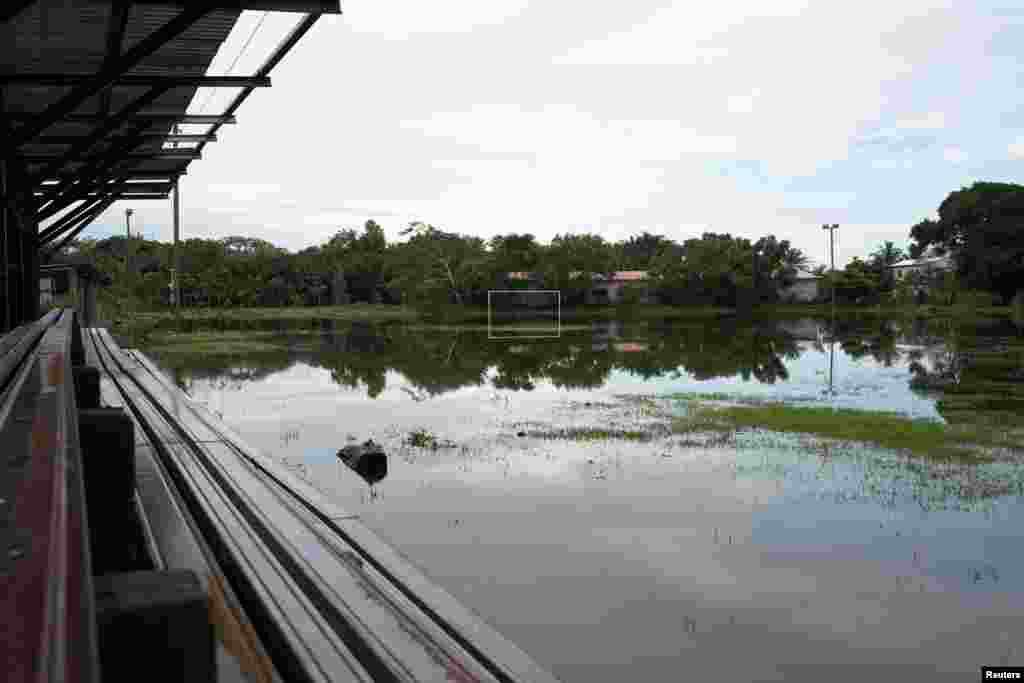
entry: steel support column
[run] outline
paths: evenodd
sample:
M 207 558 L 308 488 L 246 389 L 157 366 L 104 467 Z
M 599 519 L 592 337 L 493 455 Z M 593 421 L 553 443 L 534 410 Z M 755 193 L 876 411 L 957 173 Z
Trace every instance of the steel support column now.
M 0 286 L 0 333 L 8 331 L 13 328 L 13 314 L 10 295 L 9 250 L 9 236 L 8 232 L 11 221 L 9 219 L 10 208 L 8 204 L 8 162 L 0 158 L 0 278 L 3 282 Z

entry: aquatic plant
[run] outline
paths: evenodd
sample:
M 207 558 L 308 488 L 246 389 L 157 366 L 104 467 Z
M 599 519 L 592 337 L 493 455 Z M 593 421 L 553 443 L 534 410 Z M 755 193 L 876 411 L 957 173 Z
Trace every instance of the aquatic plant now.
M 669 429 L 662 425 L 653 425 L 650 430 L 633 430 L 606 428 L 571 427 L 519 432 L 524 436 L 543 439 L 550 439 L 576 441 L 616 440 L 639 441 L 650 441 L 667 435 Z
M 427 448 L 433 450 L 437 450 L 441 448 L 454 448 L 458 445 L 449 440 L 441 439 L 427 430 L 422 428 L 411 431 L 405 441 L 405 443 L 411 446 L 421 448 Z
M 992 448 L 1019 450 L 1024 442 L 1024 430 L 1011 427 L 995 430 L 992 425 L 978 426 L 970 424 L 948 425 L 932 420 L 907 417 L 899 414 L 823 407 L 799 407 L 778 403 L 765 403 L 758 405 L 717 405 L 688 401 L 683 415 L 673 420 L 673 430 L 677 433 L 763 429 L 776 432 L 801 433 L 843 441 L 876 444 L 883 447 L 904 450 L 934 458 L 952 458 L 964 460 L 987 461 L 994 459 Z

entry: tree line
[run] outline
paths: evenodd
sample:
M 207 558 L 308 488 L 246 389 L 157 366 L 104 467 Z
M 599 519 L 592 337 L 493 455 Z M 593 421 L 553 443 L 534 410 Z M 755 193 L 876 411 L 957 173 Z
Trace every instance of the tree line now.
M 891 241 L 831 274 L 822 265 L 810 270 L 810 258 L 788 241 L 769 235 L 754 240 L 725 233 L 708 232 L 680 243 L 647 231 L 613 243 L 596 234 L 564 233 L 543 244 L 531 233 L 508 233 L 487 240 L 420 222 L 410 223 L 401 233 L 401 240 L 389 242 L 381 226 L 369 219 L 361 229 L 343 228 L 325 242 L 293 253 L 258 238 L 237 236 L 214 240 L 193 238 L 181 242 L 179 282 L 185 304 L 219 306 L 280 306 L 354 302 L 403 303 L 421 307 L 448 304 L 485 305 L 487 290 L 528 285 L 522 281 L 508 281 L 508 272 L 534 272 L 544 288 L 561 290 L 563 305 L 581 304 L 596 275 L 625 270 L 647 270 L 647 286 L 655 299 L 669 305 L 709 305 L 732 307 L 772 302 L 804 272 L 824 276 L 818 291 L 843 303 L 876 303 L 906 295 L 911 282 L 897 283 L 887 267 L 903 259 L 928 253 L 952 255 L 955 265 L 953 273 L 926 275 L 941 281 L 927 283 L 943 292 L 970 290 L 989 294 L 994 303 L 1009 302 L 1024 279 L 1024 185 L 981 182 L 951 193 L 939 206 L 938 219 L 926 219 L 910 228 L 911 242 L 906 250 Z M 155 307 L 166 302 L 173 259 L 170 243 L 119 237 L 75 240 L 53 257 L 58 261 L 87 261 L 113 276 L 112 296 Z

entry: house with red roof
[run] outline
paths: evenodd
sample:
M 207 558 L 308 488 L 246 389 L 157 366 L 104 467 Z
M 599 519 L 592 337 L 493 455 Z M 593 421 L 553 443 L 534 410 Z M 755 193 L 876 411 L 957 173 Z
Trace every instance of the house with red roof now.
M 649 286 L 649 277 L 647 271 L 637 270 L 633 271 L 618 271 L 606 274 L 594 274 L 593 283 L 586 296 L 586 304 L 614 304 L 622 302 L 625 289 L 632 286 L 639 288 L 640 294 L 640 303 L 652 303 L 654 299 Z

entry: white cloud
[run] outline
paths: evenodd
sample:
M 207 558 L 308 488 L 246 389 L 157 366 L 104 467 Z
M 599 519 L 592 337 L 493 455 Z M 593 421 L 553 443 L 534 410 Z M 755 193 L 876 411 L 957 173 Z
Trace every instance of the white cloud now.
M 527 6 L 529 0 L 489 0 L 482 2 L 475 0 L 436 0 L 432 2 L 423 2 L 419 0 L 347 0 L 344 9 L 345 22 L 354 32 L 378 34 L 387 39 L 400 40 L 416 34 L 453 33 L 466 33 L 484 26 L 498 26 L 519 15 Z
M 1010 144 L 1008 148 L 1008 153 L 1011 158 L 1016 159 L 1024 159 L 1024 138 L 1021 138 Z
M 184 179 L 185 235 L 253 234 L 296 250 L 372 216 L 393 236 L 408 220 L 421 219 L 451 230 L 487 236 L 503 230 L 529 231 L 546 241 L 559 231 L 592 229 L 611 239 L 648 229 L 682 240 L 708 230 L 753 236 L 770 232 L 813 250 L 822 242 L 821 222 L 887 221 L 910 225 L 948 191 L 948 171 L 959 153 L 979 160 L 978 146 L 1004 148 L 1013 137 L 980 141 L 985 132 L 1004 133 L 965 114 L 974 102 L 1002 117 L 1018 106 L 1011 92 L 992 106 L 978 89 L 995 82 L 1001 66 L 984 53 L 998 25 L 972 4 L 942 0 L 866 1 L 858 4 L 721 0 L 695 11 L 692 3 L 651 0 L 618 5 L 565 0 L 555 3 L 383 0 L 350 0 L 342 17 L 324 17 L 274 72 L 274 89 L 256 91 L 239 112 L 239 126 L 228 126 Z M 268 19 L 245 58 L 265 56 L 276 41 Z M 170 209 L 160 205 L 148 221 L 170 235 Z M 1023 138 L 1009 146 L 1009 155 L 1024 159 Z M 248 12 L 243 39 L 262 15 Z M 230 64 L 238 45 L 221 56 L 221 69 Z M 903 179 L 915 181 L 914 193 L 901 188 Z
M 235 197 L 244 198 L 250 198 L 258 195 L 271 194 L 279 194 L 283 190 L 279 184 L 269 183 L 215 183 L 206 185 L 205 189 L 210 192 L 217 194 L 227 194 Z
M 920 116 L 901 120 L 896 123 L 895 128 L 901 130 L 940 130 L 946 127 L 946 117 L 944 113 L 939 111 L 933 111 Z
M 745 114 L 752 113 L 755 108 L 757 100 L 761 92 L 759 88 L 754 88 L 750 93 L 742 95 L 732 95 L 727 98 L 727 112 L 735 114 Z
M 614 32 L 600 38 L 588 40 L 557 58 L 555 62 L 559 64 L 585 65 L 680 65 L 711 64 L 731 54 L 729 47 L 714 44 L 714 40 L 721 37 L 730 29 L 752 19 L 795 17 L 809 5 L 808 0 L 788 0 L 781 2 L 752 4 L 735 0 L 721 0 L 702 6 L 697 13 L 690 2 L 677 2 L 657 10 L 645 21 L 626 30 Z
M 948 146 L 943 149 L 943 158 L 948 162 L 954 164 L 962 163 L 967 160 L 968 156 L 966 152 L 961 148 L 957 146 Z

